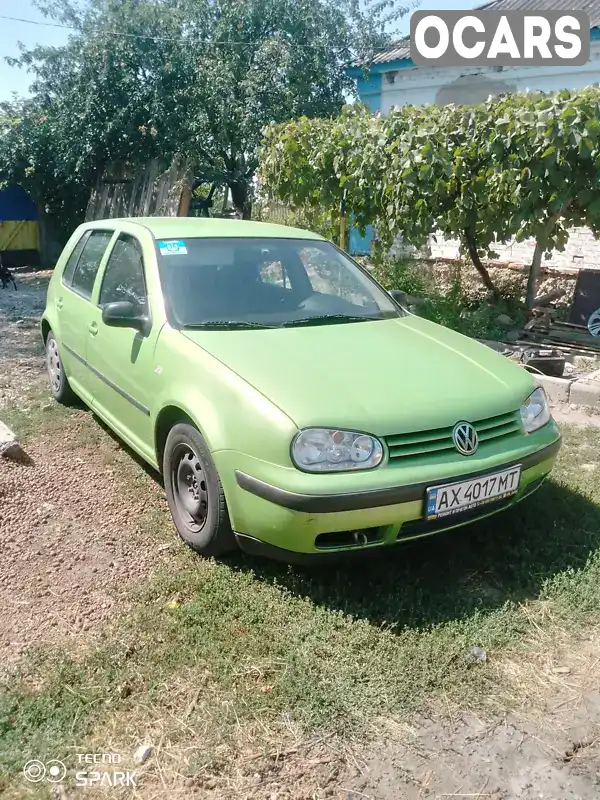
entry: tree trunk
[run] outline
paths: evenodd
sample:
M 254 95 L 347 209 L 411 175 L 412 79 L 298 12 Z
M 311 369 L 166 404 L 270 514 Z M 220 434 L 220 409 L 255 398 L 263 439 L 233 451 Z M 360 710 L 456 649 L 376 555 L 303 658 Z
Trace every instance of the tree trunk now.
M 221 214 L 223 216 L 225 216 L 227 211 L 229 196 L 229 186 L 225 185 L 222 205 Z
M 526 306 L 529 311 L 533 308 L 541 269 L 541 261 L 543 253 L 545 249 L 545 245 L 538 239 L 536 244 L 532 261 L 529 271 L 526 293 Z
M 235 208 L 241 216 L 241 218 L 247 220 L 251 219 L 252 205 L 249 196 L 249 185 L 245 182 L 236 182 L 228 184 L 231 192 L 232 201 Z
M 191 188 L 187 185 L 185 185 L 182 190 L 178 207 L 177 216 L 182 217 L 188 217 L 189 215 L 191 199 Z
M 40 244 L 40 265 L 46 269 L 53 268 L 55 264 L 61 249 L 60 245 L 57 241 L 56 233 L 54 227 L 45 210 L 44 206 L 41 202 L 37 204 L 38 214 L 38 224 Z
M 561 209 L 550 216 L 546 223 L 543 235 L 537 239 L 532 262 L 530 266 L 527 284 L 526 297 L 526 306 L 528 310 L 533 309 L 541 270 L 541 261 L 547 245 L 548 237 L 559 219 L 566 210 L 571 201 L 569 200 Z
M 501 298 L 497 289 L 494 285 L 487 269 L 483 264 L 480 258 L 477 248 L 474 236 L 471 230 L 467 228 L 463 231 L 469 255 L 473 264 L 477 270 L 484 284 L 496 301 Z

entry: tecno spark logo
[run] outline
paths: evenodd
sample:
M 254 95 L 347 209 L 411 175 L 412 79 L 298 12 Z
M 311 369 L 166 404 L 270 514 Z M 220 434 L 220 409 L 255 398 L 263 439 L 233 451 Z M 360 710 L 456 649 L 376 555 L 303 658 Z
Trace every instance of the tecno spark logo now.
M 590 25 L 588 15 L 581 11 L 420 11 L 412 14 L 410 29 L 411 59 L 418 65 L 453 66 L 517 66 L 564 65 L 581 66 L 588 62 L 590 54 Z
M 135 772 L 114 768 L 119 766 L 121 762 L 121 756 L 117 754 L 103 754 L 77 753 L 78 767 L 73 772 L 76 786 L 82 788 L 109 787 L 117 787 L 121 786 L 136 787 Z M 59 783 L 67 777 L 67 769 L 64 763 L 55 758 L 44 762 L 38 759 L 34 759 L 27 762 L 23 769 L 23 774 L 26 780 L 32 783 L 40 783 L 44 781 L 52 783 Z
M 37 783 L 46 780 L 52 783 L 57 783 L 63 780 L 66 775 L 67 770 L 63 762 L 53 758 L 45 763 L 34 758 L 26 763 L 23 770 L 24 777 L 29 781 L 33 783 Z

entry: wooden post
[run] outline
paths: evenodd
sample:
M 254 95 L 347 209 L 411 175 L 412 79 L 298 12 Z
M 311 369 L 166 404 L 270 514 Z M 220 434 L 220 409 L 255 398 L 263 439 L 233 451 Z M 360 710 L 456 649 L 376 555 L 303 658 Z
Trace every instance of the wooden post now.
M 187 217 L 189 214 L 191 199 L 192 192 L 190 187 L 186 183 L 183 187 L 180 197 L 179 205 L 177 213 L 177 216 L 182 217 Z
M 340 248 L 344 251 L 346 248 L 346 222 L 345 199 L 345 190 L 343 188 L 340 203 Z

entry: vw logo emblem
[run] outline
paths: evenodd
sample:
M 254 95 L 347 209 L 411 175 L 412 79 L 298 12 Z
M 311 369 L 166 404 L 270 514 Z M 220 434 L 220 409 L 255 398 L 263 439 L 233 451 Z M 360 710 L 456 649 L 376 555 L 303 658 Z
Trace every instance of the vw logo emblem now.
M 596 309 L 590 316 L 588 320 L 588 329 L 591 335 L 596 337 L 600 337 L 600 309 Z
M 479 444 L 477 432 L 470 423 L 460 422 L 454 428 L 452 438 L 457 451 L 463 455 L 471 455 L 475 453 Z

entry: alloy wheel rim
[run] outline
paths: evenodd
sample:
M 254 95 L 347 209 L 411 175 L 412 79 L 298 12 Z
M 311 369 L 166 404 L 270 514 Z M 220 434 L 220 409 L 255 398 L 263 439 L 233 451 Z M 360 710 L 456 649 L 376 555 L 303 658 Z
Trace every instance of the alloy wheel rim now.
M 47 365 L 50 382 L 52 389 L 56 392 L 60 391 L 62 372 L 62 366 L 57 345 L 55 340 L 51 338 L 47 348 Z

